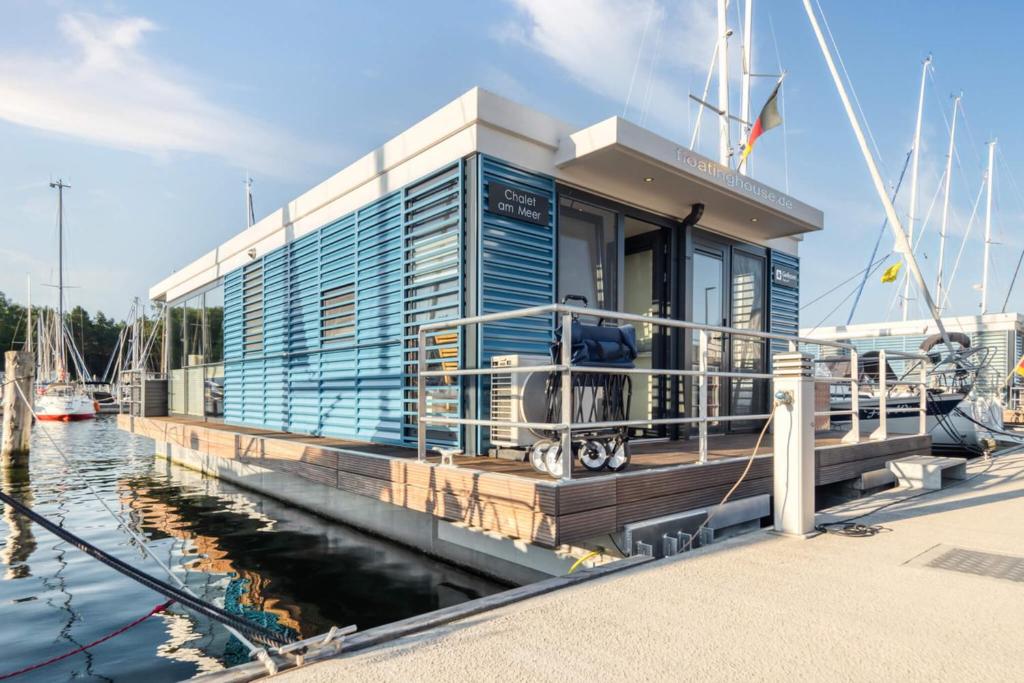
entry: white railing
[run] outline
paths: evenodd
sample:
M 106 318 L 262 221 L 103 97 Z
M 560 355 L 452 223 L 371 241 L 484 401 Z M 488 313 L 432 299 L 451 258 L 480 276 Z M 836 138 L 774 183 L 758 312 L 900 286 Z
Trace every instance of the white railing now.
M 851 361 L 851 376 L 815 378 L 817 382 L 850 384 L 851 406 L 846 410 L 816 411 L 815 416 L 851 415 L 851 428 L 844 441 L 856 444 L 860 439 L 859 410 L 859 384 L 856 349 L 851 344 L 803 338 L 759 331 L 700 324 L 693 322 L 559 304 L 549 304 L 505 312 L 425 323 L 418 330 L 417 391 L 418 459 L 425 460 L 427 453 L 427 430 L 429 425 L 491 427 L 511 427 L 560 433 L 563 479 L 572 479 L 572 436 L 574 431 L 626 427 L 698 424 L 699 463 L 708 462 L 708 424 L 741 420 L 766 420 L 771 414 L 735 415 L 708 415 L 708 390 L 712 379 L 772 380 L 772 374 L 765 372 L 729 371 L 713 370 L 709 365 L 709 348 L 711 335 L 723 335 L 723 346 L 726 338 L 744 337 L 766 341 L 784 341 L 792 352 L 802 343 L 833 347 L 849 354 Z M 475 377 L 535 372 L 561 372 L 559 418 L 557 422 L 541 423 L 445 416 L 430 413 L 427 381 L 431 378 Z M 492 367 L 428 369 L 428 339 L 463 328 L 514 319 L 549 315 L 561 317 L 561 358 L 551 364 L 516 368 Z M 689 330 L 698 334 L 697 369 L 659 369 L 580 366 L 572 364 L 571 329 L 574 315 L 657 327 Z M 573 373 L 594 373 L 696 378 L 697 390 L 696 416 L 619 420 L 597 422 L 573 423 L 572 378 Z M 922 377 L 921 396 L 921 426 L 924 430 L 925 390 Z

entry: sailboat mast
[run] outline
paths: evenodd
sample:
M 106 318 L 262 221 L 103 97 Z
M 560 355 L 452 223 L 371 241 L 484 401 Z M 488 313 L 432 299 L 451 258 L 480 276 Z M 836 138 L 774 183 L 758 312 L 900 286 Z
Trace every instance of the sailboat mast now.
M 33 322 L 31 296 L 31 276 L 27 274 L 27 314 L 25 350 L 31 353 L 33 349 Z
M 945 183 L 942 216 L 940 231 L 940 239 L 936 285 L 936 300 L 941 303 L 943 299 L 943 278 L 944 256 L 947 238 L 947 232 L 952 164 L 955 151 L 955 136 L 958 110 L 961 94 L 953 98 L 953 109 L 945 173 Z
M 903 228 L 893 203 L 888 197 L 885 186 L 869 147 L 848 95 L 811 4 L 811 0 L 803 0 L 804 8 L 835 86 L 868 169 L 877 194 L 882 203 L 895 239 L 897 252 L 904 254 L 910 274 L 919 288 L 933 319 L 950 354 L 954 351 L 948 335 L 913 253 L 912 247 Z
M 50 187 L 58 189 L 58 297 L 57 346 L 57 371 L 60 379 L 64 379 L 65 371 L 64 322 L 64 267 L 63 258 L 64 254 L 63 243 L 63 190 L 71 187 L 63 183 L 62 178 L 50 183 Z
M 253 179 L 247 175 L 245 183 L 246 222 L 247 228 L 253 226 L 255 222 L 254 213 L 253 197 L 252 193 Z
M 994 159 L 996 140 L 992 140 L 989 145 L 986 197 L 986 210 L 982 281 L 981 292 L 981 314 L 987 313 L 987 300 L 991 236 L 991 225 L 992 203 Z
M 751 126 L 751 106 L 750 101 L 752 69 L 752 17 L 754 0 L 746 0 L 744 8 L 744 19 L 742 49 L 742 88 L 741 101 L 742 133 L 741 138 L 744 143 L 748 143 Z M 749 158 L 738 166 L 738 172 L 743 175 L 749 175 Z
M 720 46 L 718 53 L 718 98 L 719 120 L 719 162 L 724 166 L 731 168 L 730 159 L 729 86 L 728 53 L 727 0 L 718 0 L 717 7 L 717 27 Z
M 927 72 L 933 58 L 929 54 L 923 63 L 921 77 L 913 149 L 913 158 L 911 172 L 910 202 L 908 225 L 909 240 L 912 247 L 914 243 L 915 223 L 917 216 L 918 179 L 924 98 Z M 910 280 L 908 276 L 904 281 L 904 287 L 902 309 L 904 322 L 908 319 L 909 307 Z

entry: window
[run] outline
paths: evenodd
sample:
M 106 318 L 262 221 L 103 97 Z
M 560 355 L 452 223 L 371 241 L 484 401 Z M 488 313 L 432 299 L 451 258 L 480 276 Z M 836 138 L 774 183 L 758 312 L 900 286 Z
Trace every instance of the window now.
M 224 288 L 222 284 L 204 293 L 204 336 L 206 340 L 205 355 L 207 363 L 219 363 L 223 361 L 223 326 L 224 304 Z
M 246 267 L 243 276 L 243 304 L 242 308 L 243 318 L 243 353 L 260 353 L 263 348 L 263 276 L 261 263 L 255 263 Z
M 184 340 L 185 344 L 185 366 L 194 366 L 202 364 L 204 359 L 203 305 L 201 296 L 195 296 L 186 302 L 184 310 L 185 332 Z
M 321 342 L 324 346 L 341 344 L 354 338 L 355 323 L 354 285 L 350 283 L 326 290 L 322 293 L 321 302 Z
M 591 307 L 614 310 L 618 305 L 615 287 L 617 268 L 617 213 L 564 196 L 560 203 L 558 229 L 558 297 L 560 302 L 566 295 L 581 295 L 586 297 Z

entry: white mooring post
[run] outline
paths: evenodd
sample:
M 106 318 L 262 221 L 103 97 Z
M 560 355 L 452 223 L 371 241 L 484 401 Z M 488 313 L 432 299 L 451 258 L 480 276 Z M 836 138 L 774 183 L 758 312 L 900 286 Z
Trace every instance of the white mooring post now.
M 782 534 L 805 536 L 814 532 L 815 508 L 814 385 L 812 356 L 798 352 L 776 353 L 773 358 L 773 393 L 778 406 L 775 410 L 773 437 L 774 484 L 773 491 L 775 531 Z

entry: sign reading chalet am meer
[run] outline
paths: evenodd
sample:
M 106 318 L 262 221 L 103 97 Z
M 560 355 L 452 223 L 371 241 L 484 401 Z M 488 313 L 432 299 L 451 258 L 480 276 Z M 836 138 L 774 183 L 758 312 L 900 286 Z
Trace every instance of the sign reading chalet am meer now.
M 491 181 L 488 188 L 487 210 L 492 213 L 507 217 L 540 225 L 548 225 L 550 221 L 550 201 L 548 197 L 535 193 L 522 190 L 497 182 Z

